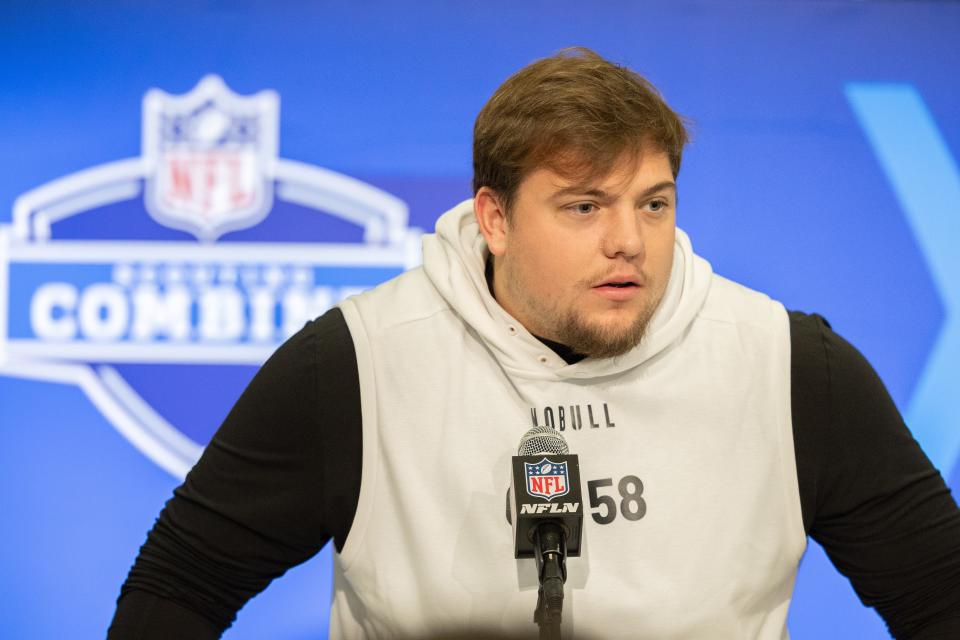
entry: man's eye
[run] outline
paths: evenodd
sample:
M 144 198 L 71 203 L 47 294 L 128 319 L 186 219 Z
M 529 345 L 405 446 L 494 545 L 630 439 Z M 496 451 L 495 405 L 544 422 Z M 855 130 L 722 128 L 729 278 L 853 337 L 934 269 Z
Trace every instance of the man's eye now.
M 655 200 L 650 202 L 649 202 L 647 206 L 651 212 L 659 212 L 667 208 L 668 204 L 665 200 Z
M 570 209 L 575 213 L 583 215 L 589 214 L 594 212 L 596 208 L 594 204 L 590 203 L 576 203 L 578 204 L 571 205 Z

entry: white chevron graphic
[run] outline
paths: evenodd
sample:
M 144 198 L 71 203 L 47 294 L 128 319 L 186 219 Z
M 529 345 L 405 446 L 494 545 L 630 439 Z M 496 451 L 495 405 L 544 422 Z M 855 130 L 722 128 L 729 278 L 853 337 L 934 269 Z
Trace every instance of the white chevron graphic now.
M 944 320 L 909 404 L 907 420 L 912 432 L 934 464 L 948 479 L 960 452 L 960 171 L 921 96 L 911 84 L 895 83 L 851 83 L 846 86 L 846 95 L 900 203 L 923 254 L 945 310 Z

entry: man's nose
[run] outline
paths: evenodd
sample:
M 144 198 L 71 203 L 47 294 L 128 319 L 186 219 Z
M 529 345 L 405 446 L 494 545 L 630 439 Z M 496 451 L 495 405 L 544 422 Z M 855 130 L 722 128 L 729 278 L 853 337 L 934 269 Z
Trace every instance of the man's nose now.
M 603 250 L 605 255 L 610 258 L 619 256 L 630 258 L 642 257 L 644 250 L 644 242 L 642 224 L 642 216 L 632 207 L 625 206 L 608 209 L 603 239 Z

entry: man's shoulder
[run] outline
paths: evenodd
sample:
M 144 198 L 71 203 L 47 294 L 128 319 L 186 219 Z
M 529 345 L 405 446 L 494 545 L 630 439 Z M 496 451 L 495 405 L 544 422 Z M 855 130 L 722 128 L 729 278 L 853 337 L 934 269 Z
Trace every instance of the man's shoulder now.
M 766 294 L 714 273 L 711 282 L 709 292 L 698 315 L 699 319 L 708 321 L 758 327 L 769 326 L 775 322 L 779 327 L 786 323 L 787 317 L 783 305 Z
M 339 305 L 350 324 L 350 319 L 354 313 L 361 317 L 368 332 L 382 331 L 392 327 L 429 318 L 441 312 L 449 311 L 449 306 L 430 281 L 421 266 L 409 270 L 371 289 L 343 300 Z
M 763 324 L 771 320 L 785 322 L 789 327 L 794 350 L 798 345 L 808 350 L 822 354 L 825 343 L 842 343 L 848 350 L 853 348 L 833 331 L 830 322 L 818 313 L 786 309 L 782 303 L 767 294 L 714 273 L 712 277 L 711 287 L 700 314 L 701 318 L 724 322 L 754 324 Z

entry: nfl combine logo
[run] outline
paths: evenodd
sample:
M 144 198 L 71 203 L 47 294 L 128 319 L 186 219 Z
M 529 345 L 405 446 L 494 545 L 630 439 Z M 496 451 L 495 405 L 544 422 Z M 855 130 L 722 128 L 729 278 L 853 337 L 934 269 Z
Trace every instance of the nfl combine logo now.
M 555 463 L 544 458 L 540 461 L 535 463 L 524 463 L 526 480 L 527 492 L 530 496 L 543 498 L 549 500 L 566 495 L 569 491 L 568 472 L 567 462 Z
M 152 88 L 143 99 L 142 155 L 95 166 L 38 186 L 15 200 L 12 225 L 0 225 L 0 372 L 9 375 L 76 384 L 118 432 L 160 466 L 181 478 L 197 459 L 220 420 L 252 373 L 285 339 L 344 298 L 378 284 L 420 263 L 420 231 L 409 227 L 406 203 L 360 180 L 304 163 L 277 157 L 280 97 L 269 89 L 245 97 L 232 92 L 218 76 L 207 76 L 192 90 L 177 96 Z

